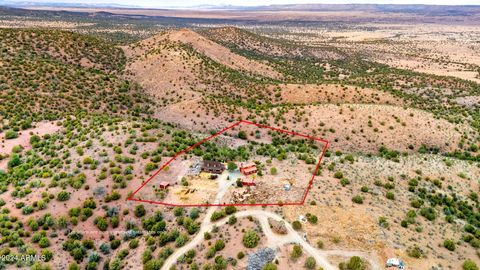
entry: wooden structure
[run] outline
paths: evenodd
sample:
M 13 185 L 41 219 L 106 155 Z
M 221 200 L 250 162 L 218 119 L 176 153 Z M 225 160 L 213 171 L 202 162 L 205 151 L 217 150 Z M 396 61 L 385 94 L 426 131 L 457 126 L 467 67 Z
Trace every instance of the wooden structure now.
M 244 175 L 249 175 L 253 174 L 257 172 L 257 168 L 255 163 L 254 162 L 250 162 L 245 164 L 242 163 L 240 167 L 240 172 Z
M 256 186 L 256 185 L 253 179 L 242 179 L 241 182 L 243 186 Z
M 201 169 L 204 173 L 205 172 L 217 174 L 221 174 L 225 169 L 225 168 L 224 164 L 219 162 L 215 161 L 204 160 Z
M 159 186 L 161 190 L 162 189 L 167 189 L 170 185 L 168 182 L 162 181 Z

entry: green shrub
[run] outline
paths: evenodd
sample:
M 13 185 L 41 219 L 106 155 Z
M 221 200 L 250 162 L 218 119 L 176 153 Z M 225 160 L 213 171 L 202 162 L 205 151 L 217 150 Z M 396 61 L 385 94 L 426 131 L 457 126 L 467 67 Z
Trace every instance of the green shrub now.
M 338 171 L 334 173 L 334 177 L 338 179 L 342 179 L 344 176 L 342 172 Z
M 318 240 L 317 243 L 317 248 L 322 249 L 324 248 L 324 242 L 322 240 Z
M 66 191 L 60 191 L 57 195 L 57 200 L 60 201 L 66 201 L 70 199 L 70 193 Z
M 300 221 L 296 220 L 292 222 L 292 225 L 293 229 L 297 231 L 302 229 L 302 225 Z
M 216 251 L 218 251 L 222 250 L 225 246 L 225 242 L 221 239 L 219 239 L 215 242 L 214 247 Z
M 366 269 L 366 266 L 364 262 L 360 257 L 356 256 L 352 257 L 351 257 L 347 263 L 341 263 L 338 267 L 342 270 L 362 270 Z
M 194 220 L 198 218 L 199 216 L 199 209 L 197 208 L 192 208 L 190 211 L 190 215 L 189 213 L 190 218 L 194 219 Z
M 19 155 L 17 154 L 13 154 L 10 159 L 7 165 L 9 169 L 10 168 L 13 168 L 20 165 L 21 163 L 22 165 L 22 162 Z
M 236 212 L 237 210 L 235 206 L 229 206 L 225 207 L 225 213 L 226 215 L 230 215 Z
M 304 263 L 305 268 L 310 269 L 314 269 L 316 266 L 316 260 L 312 257 L 308 257 L 305 262 L 305 265 Z
M 243 139 L 243 140 L 247 139 L 247 135 L 245 131 L 239 131 L 238 134 L 238 138 Z
M 318 217 L 316 215 L 308 214 L 307 215 L 307 220 L 312 224 L 317 224 L 318 220 Z
M 451 251 L 454 251 L 455 249 L 455 242 L 453 240 L 449 239 L 445 239 L 443 243 L 443 246 L 447 249 Z
M 277 270 L 277 266 L 273 263 L 269 262 L 270 263 L 265 264 L 262 269 L 263 270 Z
M 430 221 L 432 221 L 436 219 L 437 215 L 435 209 L 431 207 L 425 207 L 420 210 L 420 215 L 424 216 L 424 217 Z
M 340 181 L 341 185 L 344 186 L 351 184 L 350 183 L 350 181 L 346 178 L 342 178 Z
M 39 242 L 39 246 L 42 248 L 46 248 L 46 247 L 50 246 L 50 243 L 47 237 L 42 237 Z
M 108 225 L 107 220 L 103 217 L 97 217 L 96 219 L 95 217 L 94 223 L 100 231 L 106 231 L 108 227 Z
M 188 240 L 188 235 L 184 234 L 180 234 L 176 239 L 175 241 L 176 247 L 180 247 L 186 244 Z
M 24 215 L 28 215 L 32 213 L 33 213 L 34 209 L 32 206 L 26 205 L 28 206 L 24 206 L 22 209 L 22 214 Z
M 139 245 L 139 240 L 137 239 L 132 239 L 129 243 L 129 247 L 130 249 L 134 249 L 138 247 Z
M 242 241 L 245 247 L 249 248 L 253 248 L 257 246 L 259 241 L 260 241 L 260 238 L 255 231 L 251 230 L 248 230 L 244 235 Z
M 12 130 L 7 130 L 9 131 L 6 131 L 5 135 L 5 139 L 13 139 L 18 137 L 18 133 Z
M 239 260 L 245 257 L 245 256 L 244 252 L 241 251 L 237 253 L 237 259 L 239 259 Z
M 359 195 L 357 195 L 352 198 L 352 202 L 356 203 L 357 204 L 363 204 L 363 197 Z
M 291 253 L 290 256 L 293 260 L 295 260 L 302 256 L 303 252 L 302 248 L 300 247 L 302 246 L 295 244 L 297 245 L 294 245 Z
M 18 153 L 22 152 L 24 148 L 22 147 L 24 146 L 18 145 L 17 145 L 13 147 L 12 150 L 13 153 Z
M 228 162 L 227 167 L 228 171 L 234 171 L 239 167 L 235 164 L 237 163 L 232 162 Z
M 423 252 L 421 248 L 416 245 L 415 245 L 408 248 L 407 251 L 408 256 L 415 258 L 421 258 L 423 256 Z
M 135 207 L 134 214 L 135 216 L 139 218 L 139 217 L 143 217 L 145 215 L 146 211 L 143 205 L 138 205 Z
M 148 173 L 158 168 L 158 165 L 154 163 L 150 162 L 146 164 L 145 167 L 145 173 Z
M 212 222 L 213 222 L 225 217 L 226 215 L 225 211 L 223 210 L 219 210 L 221 211 L 216 211 L 212 214 L 211 218 L 210 218 Z
M 467 260 L 463 263 L 462 268 L 464 270 L 479 270 L 479 268 L 476 264 L 476 263 L 471 260 L 467 259 L 469 260 Z

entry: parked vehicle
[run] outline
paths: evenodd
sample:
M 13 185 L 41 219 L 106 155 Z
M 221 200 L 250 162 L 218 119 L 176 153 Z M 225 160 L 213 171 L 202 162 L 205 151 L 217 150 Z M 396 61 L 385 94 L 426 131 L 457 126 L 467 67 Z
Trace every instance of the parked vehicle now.
M 397 258 L 389 258 L 386 263 L 386 267 L 397 267 L 399 269 L 405 269 L 405 265 L 403 261 Z

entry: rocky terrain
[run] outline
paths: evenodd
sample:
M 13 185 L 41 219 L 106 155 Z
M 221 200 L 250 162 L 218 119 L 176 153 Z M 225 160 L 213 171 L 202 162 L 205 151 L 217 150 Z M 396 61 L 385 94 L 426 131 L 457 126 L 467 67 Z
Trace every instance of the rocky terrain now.
M 261 8 L 255 12 L 242 10 L 189 12 L 181 11 L 115 9 L 101 10 L 81 9 L 77 10 L 0 8 L 0 222 L 0 267 L 10 269 L 340 269 L 344 270 L 383 269 L 387 258 L 399 258 L 411 269 L 478 269 L 480 241 L 479 187 L 480 173 L 480 98 L 478 40 L 478 7 L 457 7 L 455 21 L 449 12 L 436 7 L 358 6 L 339 6 L 325 13 L 318 5 L 310 14 L 298 6 Z M 220 178 L 173 178 L 191 169 L 189 163 L 196 160 L 211 160 L 224 163 L 228 172 L 240 174 L 236 165 L 254 161 L 256 169 L 251 201 L 258 202 L 262 196 L 279 202 L 277 187 L 284 191 L 308 187 L 304 204 L 268 206 L 221 206 L 236 194 L 250 192 L 226 173 Z M 200 147 L 198 143 L 241 120 L 329 141 L 326 153 L 319 155 L 323 147 L 274 135 L 273 130 L 236 127 Z M 199 189 L 209 189 L 208 199 L 219 207 L 178 207 L 163 202 L 171 190 L 196 190 L 197 202 L 206 201 Z M 277 177 L 289 174 L 297 181 L 315 174 L 313 182 L 273 184 Z M 161 180 L 171 181 L 172 186 L 162 191 L 159 187 Z M 193 146 L 193 150 L 182 157 L 176 154 Z

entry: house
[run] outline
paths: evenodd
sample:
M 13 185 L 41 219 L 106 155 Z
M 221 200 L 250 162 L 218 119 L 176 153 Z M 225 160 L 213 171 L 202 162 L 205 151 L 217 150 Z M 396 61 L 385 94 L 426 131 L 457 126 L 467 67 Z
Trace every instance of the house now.
M 257 172 L 257 168 L 255 163 L 254 162 L 250 162 L 245 164 L 242 163 L 240 167 L 240 172 L 244 175 L 248 175 L 253 174 Z
M 201 170 L 204 172 L 217 174 L 221 174 L 225 169 L 225 168 L 224 164 L 219 162 L 215 161 L 204 160 L 202 165 Z
M 159 185 L 160 189 L 167 189 L 170 184 L 168 182 L 162 181 Z
M 242 179 L 241 182 L 243 186 L 256 186 L 256 185 L 253 179 Z

